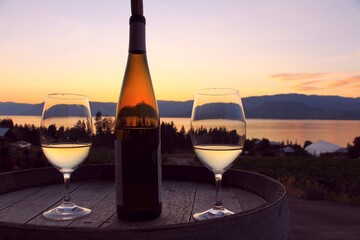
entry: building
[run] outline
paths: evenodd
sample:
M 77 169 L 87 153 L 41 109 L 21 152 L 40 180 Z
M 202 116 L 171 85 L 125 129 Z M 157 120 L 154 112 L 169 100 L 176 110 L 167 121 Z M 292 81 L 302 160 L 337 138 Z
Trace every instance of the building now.
M 17 138 L 13 131 L 9 128 L 1 128 L 0 126 L 0 141 L 6 141 L 4 140 L 11 142 L 12 142 L 17 140 Z
M 342 147 L 325 141 L 321 140 L 318 141 L 313 143 L 307 146 L 305 149 L 308 153 L 316 156 L 320 156 L 323 153 L 333 153 L 338 151 L 343 148 Z
M 14 164 L 13 163 L 9 158 L 9 150 L 11 143 L 16 142 L 17 140 L 17 138 L 13 131 L 9 128 L 1 128 L 0 126 L 0 169 L 4 169 L 9 170 L 13 169 Z
M 295 153 L 295 151 L 292 147 L 288 146 L 287 146 L 283 148 L 282 147 L 282 151 L 286 154 L 290 154 L 288 155 L 293 154 Z
M 1 128 L 0 126 L 0 153 L 3 148 L 8 148 L 10 144 L 10 142 L 14 142 L 17 141 L 17 138 L 13 131 L 9 128 Z

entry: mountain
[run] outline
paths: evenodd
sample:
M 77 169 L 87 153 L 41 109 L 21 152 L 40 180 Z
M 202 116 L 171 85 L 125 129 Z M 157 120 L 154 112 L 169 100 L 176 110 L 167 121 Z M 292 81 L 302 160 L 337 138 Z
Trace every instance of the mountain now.
M 115 116 L 116 108 L 117 103 L 105 102 L 90 102 L 90 106 L 93 117 L 94 115 L 95 117 L 96 113 L 100 111 L 101 112 L 103 116 Z
M 354 110 L 359 109 L 360 98 L 349 98 L 337 96 L 323 96 L 315 95 L 293 94 L 279 94 L 277 95 L 267 96 L 249 97 L 243 99 L 243 104 L 248 108 L 255 108 L 260 107 L 268 103 L 294 102 L 302 103 L 310 107 L 321 108 L 328 110 L 350 111 Z
M 238 120 L 239 119 L 244 119 L 243 110 L 238 104 L 232 103 L 210 103 L 199 106 L 196 107 L 194 113 L 194 119 L 198 120 L 211 119 L 217 119 L 222 118 Z
M 0 115 L 31 115 L 29 116 L 37 115 L 41 115 L 43 106 L 43 103 L 39 104 L 26 104 L 22 103 L 4 102 L 0 102 Z
M 0 102 L 0 115 L 19 115 L 40 116 L 42 113 L 42 111 L 44 103 L 34 104 L 15 103 L 11 102 Z M 95 117 L 95 114 L 99 111 L 101 111 L 103 115 L 115 115 L 116 103 L 104 102 L 90 102 L 90 106 L 92 111 L 92 113 Z
M 158 105 L 161 117 L 190 117 L 191 115 L 192 107 L 193 105 L 193 101 L 191 100 L 183 102 L 177 101 L 168 101 L 158 100 Z
M 337 96 L 324 96 L 314 95 L 292 94 L 278 94 L 280 95 L 253 97 L 244 98 L 243 103 L 247 118 L 281 119 L 333 119 L 356 120 L 360 120 L 360 98 L 348 98 Z
M 349 98 L 337 96 L 324 96 L 314 95 L 292 94 L 277 94 L 279 95 L 261 96 L 243 98 L 243 103 L 246 116 L 248 118 L 279 119 L 333 119 L 356 120 L 360 120 L 360 98 Z M 161 117 L 190 117 L 192 109 L 193 101 L 167 101 L 159 100 L 158 103 Z M 0 102 L 0 115 L 41 115 L 43 103 L 37 104 L 29 104 L 6 102 Z M 116 103 L 106 102 L 90 102 L 93 116 L 99 111 L 105 116 L 115 116 Z

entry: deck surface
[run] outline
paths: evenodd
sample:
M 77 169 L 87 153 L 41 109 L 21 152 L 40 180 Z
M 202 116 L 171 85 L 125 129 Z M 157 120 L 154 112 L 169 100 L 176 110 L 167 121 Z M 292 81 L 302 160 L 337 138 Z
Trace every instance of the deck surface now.
M 155 220 L 140 222 L 131 222 L 119 220 L 116 215 L 115 196 L 115 187 L 113 181 L 109 181 L 97 179 L 71 183 L 71 198 L 74 203 L 84 207 L 90 208 L 93 212 L 88 216 L 72 221 L 53 221 L 45 219 L 41 214 L 46 210 L 54 207 L 60 204 L 62 200 L 64 192 L 64 186 L 61 184 L 55 184 L 29 188 L 7 193 L 0 195 L 0 222 L 2 222 L 25 225 L 46 226 L 50 226 L 68 228 L 78 228 L 99 229 L 97 228 L 126 229 L 133 228 L 138 229 L 158 226 L 158 227 L 176 224 L 185 224 L 194 221 L 191 215 L 196 212 L 203 211 L 211 207 L 214 202 L 215 194 L 215 186 L 207 183 L 187 181 L 165 180 L 163 183 L 163 211 L 161 216 Z M 236 213 L 254 209 L 266 203 L 264 199 L 255 194 L 236 187 L 223 186 L 222 191 L 222 199 L 225 207 Z

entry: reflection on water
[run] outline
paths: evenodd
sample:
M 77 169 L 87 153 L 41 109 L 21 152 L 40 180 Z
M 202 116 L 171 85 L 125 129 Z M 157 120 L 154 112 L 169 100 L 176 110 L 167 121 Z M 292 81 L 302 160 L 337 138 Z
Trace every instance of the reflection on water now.
M 259 139 L 266 138 L 272 141 L 284 141 L 285 143 L 288 141 L 296 142 L 302 146 L 307 139 L 313 142 L 319 140 L 324 140 L 338 145 L 344 147 L 346 147 L 349 142 L 351 144 L 356 136 L 360 136 L 360 120 L 355 120 L 351 121 L 347 120 L 284 120 L 262 119 L 247 119 L 247 126 L 246 139 L 258 138 Z M 176 126 L 179 130 L 183 124 L 186 131 L 190 128 L 190 118 L 163 118 L 160 120 L 167 122 L 173 121 Z
M 32 125 L 33 123 L 36 127 L 40 127 L 40 124 L 41 116 L 18 116 L 8 115 L 10 116 L 4 115 L 0 115 L 0 119 L 12 119 L 15 126 L 15 124 L 21 125 L 28 124 Z
M 288 141 L 296 142 L 302 145 L 307 140 L 313 141 L 313 142 L 321 139 L 341 146 L 346 147 L 347 143 L 352 143 L 352 142 L 356 136 L 360 136 L 360 120 L 356 120 L 350 121 L 346 120 L 283 120 L 261 119 L 247 119 L 247 132 L 246 136 L 248 139 L 255 138 L 266 138 L 272 141 L 284 141 L 285 143 Z M 40 116 L 0 116 L 0 119 L 9 118 L 13 119 L 14 124 L 33 124 L 38 127 L 40 123 Z M 173 121 L 178 130 L 184 125 L 186 131 L 188 131 L 190 127 L 190 118 L 161 118 L 161 121 L 168 122 Z

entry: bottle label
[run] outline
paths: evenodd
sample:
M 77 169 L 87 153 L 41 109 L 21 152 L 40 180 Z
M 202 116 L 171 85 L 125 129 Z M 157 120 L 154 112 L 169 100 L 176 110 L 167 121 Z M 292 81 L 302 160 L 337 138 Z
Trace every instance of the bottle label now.
M 123 206 L 123 185 L 122 166 L 122 160 L 121 156 L 122 150 L 121 141 L 117 140 L 115 140 L 115 171 L 116 199 L 116 204 L 120 206 Z
M 154 159 L 157 163 L 157 168 L 155 171 L 158 177 L 153 180 L 157 181 L 157 188 L 153 188 L 154 185 L 147 185 L 152 188 L 145 187 L 144 182 L 132 182 L 132 189 L 124 189 L 124 183 L 129 184 L 129 179 L 125 180 L 124 179 L 126 172 L 124 172 L 124 164 L 123 154 L 127 155 L 127 150 L 132 149 L 128 142 L 127 148 L 123 146 L 122 140 L 115 140 L 114 144 L 115 146 L 115 180 L 116 200 L 116 204 L 120 206 L 128 205 L 124 199 L 124 197 L 128 199 L 129 198 L 129 194 L 136 199 L 143 199 L 144 196 L 140 194 L 147 194 L 147 196 L 151 196 L 151 193 L 147 191 L 151 189 L 156 189 L 157 193 L 158 203 L 162 203 L 162 185 L 161 162 L 161 141 L 158 145 L 156 150 L 152 154 L 150 159 Z M 141 169 L 144 166 L 139 165 L 135 168 L 133 164 L 132 169 L 126 169 L 127 173 L 132 172 L 132 175 L 137 174 L 141 171 L 145 171 L 150 170 L 149 168 Z M 134 158 L 130 160 L 136 161 L 138 152 L 132 152 Z M 139 151 L 141 151 L 146 143 L 142 143 Z M 155 183 L 151 179 L 147 179 L 148 183 L 150 182 Z M 128 195 L 124 196 L 124 191 L 126 191 Z M 142 179 L 141 176 L 137 176 L 138 179 Z M 139 168 L 138 171 L 133 170 Z M 130 186 L 125 185 L 125 188 Z M 145 138 L 145 142 L 148 142 Z M 128 178 L 130 176 L 127 174 Z
M 141 22 L 134 22 L 130 24 L 130 35 L 129 52 L 144 52 L 146 51 L 145 44 L 145 23 Z

